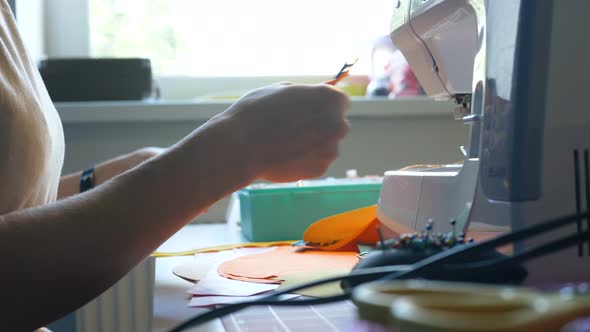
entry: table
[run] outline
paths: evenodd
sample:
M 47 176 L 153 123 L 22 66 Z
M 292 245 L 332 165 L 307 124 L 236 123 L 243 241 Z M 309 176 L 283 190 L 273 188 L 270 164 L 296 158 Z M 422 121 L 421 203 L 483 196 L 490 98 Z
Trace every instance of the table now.
M 154 296 L 154 306 L 152 326 L 154 331 L 166 331 L 193 316 L 208 309 L 186 307 L 190 297 L 186 292 L 192 284 L 174 275 L 171 270 L 177 265 L 192 260 L 193 256 L 181 256 L 177 257 L 156 258 L 156 266 Z M 247 241 L 235 226 L 231 226 L 227 224 L 203 224 L 199 225 L 187 225 L 159 247 L 158 251 L 168 252 L 173 251 L 179 251 L 224 244 L 242 243 Z M 187 330 L 189 332 L 199 332 L 206 331 L 210 332 L 225 331 L 218 320 Z M 349 331 L 382 331 L 378 326 L 360 327 L 353 327 Z M 590 320 L 584 320 L 585 326 L 590 326 Z
M 192 260 L 193 256 L 181 256 L 177 257 L 157 258 L 156 265 L 154 295 L 153 330 L 160 332 L 166 331 L 193 316 L 207 309 L 193 308 L 186 307 L 190 298 L 186 292 L 192 284 L 174 275 L 171 270 L 177 265 Z M 218 245 L 247 242 L 236 227 L 225 224 L 192 224 L 184 227 L 159 247 L 158 251 L 166 252 L 186 250 Z M 221 327 L 219 322 L 213 322 L 189 330 L 192 332 L 217 330 Z

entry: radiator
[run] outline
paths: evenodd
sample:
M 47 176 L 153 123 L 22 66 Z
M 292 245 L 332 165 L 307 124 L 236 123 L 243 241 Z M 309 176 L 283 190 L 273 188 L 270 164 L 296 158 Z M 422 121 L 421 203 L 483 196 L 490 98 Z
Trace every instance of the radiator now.
M 142 332 L 151 331 L 152 327 L 153 307 L 153 295 L 155 272 L 155 258 L 150 257 L 139 264 L 118 282 L 98 297 L 78 310 L 76 314 L 76 332 Z

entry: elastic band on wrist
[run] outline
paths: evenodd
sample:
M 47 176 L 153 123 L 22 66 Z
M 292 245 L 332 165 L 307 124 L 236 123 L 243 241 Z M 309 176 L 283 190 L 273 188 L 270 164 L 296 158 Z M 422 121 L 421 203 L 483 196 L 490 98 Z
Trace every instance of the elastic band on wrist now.
M 95 173 L 95 168 L 94 166 L 82 172 L 82 174 L 80 178 L 80 193 L 87 191 L 95 187 L 95 178 L 94 171 Z

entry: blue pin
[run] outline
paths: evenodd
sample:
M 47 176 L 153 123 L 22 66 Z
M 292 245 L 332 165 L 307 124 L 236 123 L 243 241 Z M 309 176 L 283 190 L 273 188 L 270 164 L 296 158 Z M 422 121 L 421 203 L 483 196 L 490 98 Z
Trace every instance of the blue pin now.
M 427 223 L 425 227 L 426 230 L 428 235 L 430 235 L 431 230 L 432 232 L 433 226 L 433 219 L 428 219 Z

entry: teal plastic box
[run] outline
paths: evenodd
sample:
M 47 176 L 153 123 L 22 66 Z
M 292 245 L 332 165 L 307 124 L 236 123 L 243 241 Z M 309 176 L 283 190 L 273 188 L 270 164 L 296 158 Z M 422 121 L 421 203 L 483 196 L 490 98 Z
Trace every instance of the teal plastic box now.
M 367 206 L 377 204 L 383 179 L 379 177 L 368 177 L 366 178 L 309 180 L 283 184 L 254 184 L 239 191 L 240 221 L 242 232 L 248 240 L 257 242 L 302 239 L 304 231 L 313 223 L 318 220 L 332 215 Z

